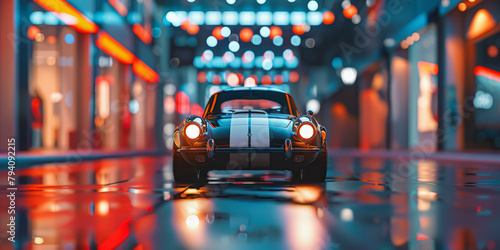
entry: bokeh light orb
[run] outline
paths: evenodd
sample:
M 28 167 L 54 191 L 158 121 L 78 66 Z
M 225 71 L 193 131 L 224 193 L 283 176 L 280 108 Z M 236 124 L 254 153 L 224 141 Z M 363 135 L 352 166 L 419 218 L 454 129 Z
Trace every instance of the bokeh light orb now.
M 271 76 L 267 75 L 264 75 L 262 78 L 262 85 L 270 85 L 272 84 L 272 80 Z
M 350 5 L 343 10 L 343 13 L 346 18 L 350 19 L 354 17 L 354 16 L 358 14 L 358 12 L 357 8 L 353 5 L 352 4 Z
M 282 36 L 282 32 L 281 28 L 280 28 L 277 26 L 273 26 L 270 28 L 270 32 L 269 36 L 272 40 L 273 39 L 278 36 Z
M 244 42 L 250 42 L 252 40 L 253 32 L 250 28 L 243 28 L 240 32 L 240 39 Z
M 227 84 L 232 87 L 238 86 L 240 82 L 238 75 L 234 73 L 230 73 L 229 75 L 228 73 L 227 80 Z
M 323 14 L 323 24 L 329 25 L 333 23 L 335 20 L 335 15 L 330 11 L 325 11 Z
M 212 36 L 216 38 L 218 40 L 220 40 L 224 38 L 221 33 L 221 31 L 222 27 L 220 26 L 215 28 L 214 28 L 212 32 Z
M 261 28 L 260 31 L 260 35 L 265 38 L 269 37 L 271 33 L 271 30 L 267 27 L 265 26 Z
M 293 25 L 292 29 L 295 34 L 297 35 L 301 35 L 305 33 L 306 31 L 306 25 L 304 24 L 296 24 L 298 25 Z

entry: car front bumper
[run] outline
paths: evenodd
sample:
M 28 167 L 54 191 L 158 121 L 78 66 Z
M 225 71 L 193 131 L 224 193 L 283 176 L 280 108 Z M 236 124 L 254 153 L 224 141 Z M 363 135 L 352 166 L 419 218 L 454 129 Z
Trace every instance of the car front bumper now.
M 211 170 L 298 170 L 305 167 L 315 160 L 319 153 L 324 153 L 323 149 L 316 147 L 292 147 L 290 156 L 288 158 L 284 148 L 234 148 L 226 147 L 213 149 L 212 158 L 206 148 L 196 147 L 184 147 L 177 150 L 187 162 L 200 169 Z

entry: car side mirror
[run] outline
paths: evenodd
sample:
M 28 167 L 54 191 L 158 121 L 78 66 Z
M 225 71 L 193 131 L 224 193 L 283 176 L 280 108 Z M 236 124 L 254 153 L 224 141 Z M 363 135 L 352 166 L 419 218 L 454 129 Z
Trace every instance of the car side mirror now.
M 312 110 L 308 110 L 306 113 L 307 115 L 312 116 L 314 115 L 314 112 Z

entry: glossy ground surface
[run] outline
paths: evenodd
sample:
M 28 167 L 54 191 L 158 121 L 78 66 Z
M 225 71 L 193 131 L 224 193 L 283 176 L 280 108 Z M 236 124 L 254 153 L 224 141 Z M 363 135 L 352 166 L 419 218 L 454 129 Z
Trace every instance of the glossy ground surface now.
M 20 184 L 16 195 L 16 246 L 21 249 L 111 249 L 117 246 L 121 249 L 379 249 L 500 249 L 500 167 L 491 165 L 459 164 L 446 164 L 429 161 L 412 162 L 374 158 L 329 157 L 327 182 L 316 185 L 302 185 L 291 183 L 289 173 L 281 172 L 261 174 L 212 172 L 208 182 L 185 185 L 173 183 L 170 157 L 141 157 L 66 164 L 46 164 L 42 166 L 15 170 Z M 1 232 L 0 249 L 12 249 L 3 228 Z M 1 198 L 1 222 L 7 221 L 7 199 Z M 3 198 L 6 194 L 6 172 L 0 172 Z

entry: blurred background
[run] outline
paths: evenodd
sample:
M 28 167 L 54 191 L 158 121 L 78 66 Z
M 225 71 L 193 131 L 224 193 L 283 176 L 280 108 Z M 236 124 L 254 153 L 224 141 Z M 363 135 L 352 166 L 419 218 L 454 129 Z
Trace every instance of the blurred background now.
M 500 1 L 496 0 L 0 0 L 0 166 L 0 209 L 9 208 L 7 137 L 16 139 L 16 243 L 11 244 L 5 229 L 0 230 L 0 249 L 154 249 L 205 249 L 499 249 L 500 215 L 500 156 Z M 220 89 L 254 86 L 282 89 L 292 94 L 301 114 L 310 109 L 328 131 L 328 169 L 326 182 L 315 185 L 290 184 L 289 174 L 267 172 L 259 176 L 211 172 L 207 183 L 184 185 L 173 181 L 171 151 L 174 128 L 189 114 L 201 115 L 210 95 Z M 0 220 L 6 226 L 11 215 L 2 212 Z
M 488 151 L 500 149 L 500 66 L 499 62 L 500 30 L 500 2 L 493 0 L 443 0 L 421 1 L 399 0 L 156 0 L 1 0 L 0 93 L 1 138 L 15 137 L 20 151 L 47 153 L 74 151 L 164 151 L 171 149 L 173 129 L 189 114 L 201 115 L 209 96 L 220 89 L 244 86 L 259 86 L 282 89 L 292 94 L 301 113 L 312 109 L 317 119 L 327 127 L 330 148 L 338 148 L 443 151 Z M 5 142 L 0 148 L 4 153 L 7 149 Z

